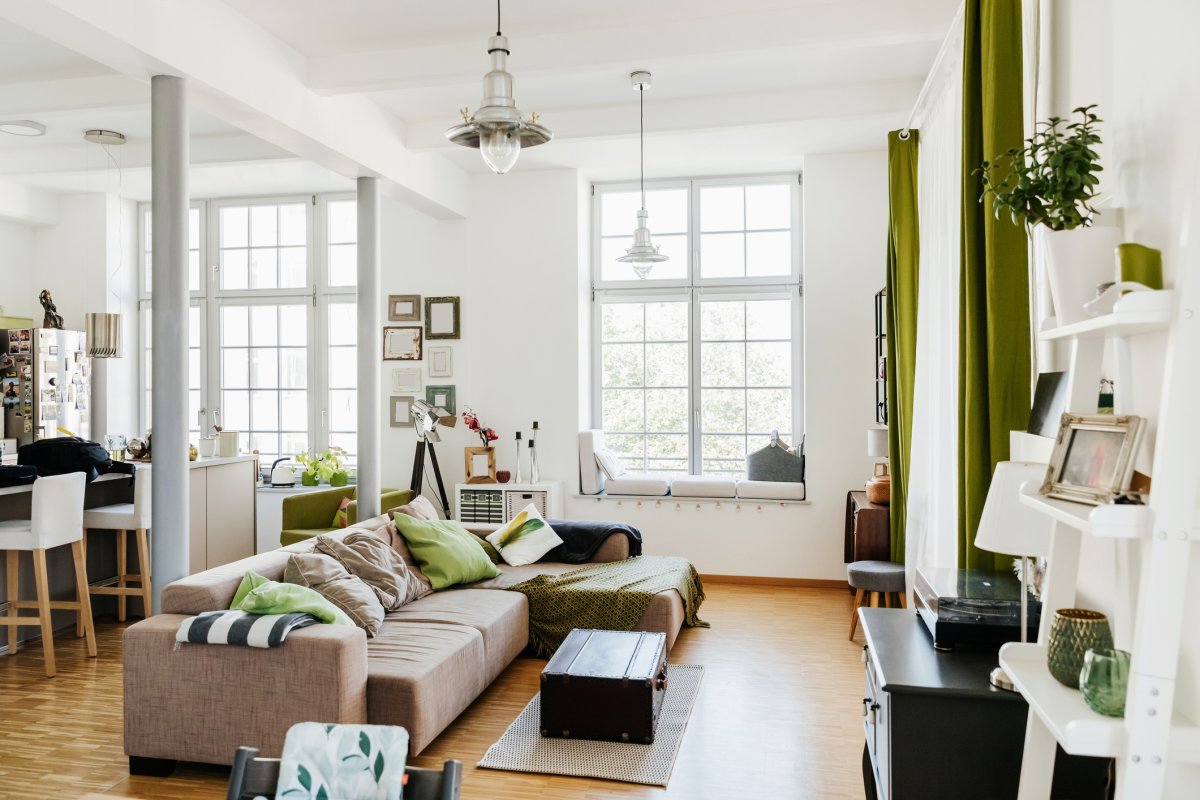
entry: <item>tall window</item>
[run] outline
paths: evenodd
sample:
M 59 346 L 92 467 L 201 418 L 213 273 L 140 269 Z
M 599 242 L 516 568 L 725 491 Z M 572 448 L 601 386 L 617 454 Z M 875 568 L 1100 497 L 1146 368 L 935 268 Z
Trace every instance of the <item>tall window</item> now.
M 356 213 L 353 197 L 304 197 L 206 201 L 191 209 L 189 351 L 190 438 L 196 439 L 217 424 L 243 433 L 242 447 L 259 451 L 264 461 L 337 444 L 354 456 L 356 431 L 355 344 Z M 143 208 L 142 370 L 142 427 L 150 427 L 150 208 Z
M 647 279 L 639 280 L 629 266 L 616 260 L 630 244 L 630 230 L 641 197 L 635 187 L 603 185 L 594 187 L 594 423 L 605 431 L 607 445 L 637 471 L 742 476 L 747 454 L 767 445 L 774 432 L 790 442 L 799 437 L 801 416 L 800 183 L 793 177 L 658 183 L 647 189 L 646 203 L 655 242 L 672 260 L 654 266 Z

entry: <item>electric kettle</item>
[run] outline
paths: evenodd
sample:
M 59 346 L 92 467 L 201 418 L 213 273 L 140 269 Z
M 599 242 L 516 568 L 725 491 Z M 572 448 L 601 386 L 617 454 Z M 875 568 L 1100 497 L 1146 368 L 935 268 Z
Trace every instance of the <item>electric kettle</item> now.
M 270 474 L 270 487 L 290 487 L 295 485 L 296 481 L 293 465 L 278 466 L 283 462 L 291 461 L 287 457 L 277 459 L 272 463 Z

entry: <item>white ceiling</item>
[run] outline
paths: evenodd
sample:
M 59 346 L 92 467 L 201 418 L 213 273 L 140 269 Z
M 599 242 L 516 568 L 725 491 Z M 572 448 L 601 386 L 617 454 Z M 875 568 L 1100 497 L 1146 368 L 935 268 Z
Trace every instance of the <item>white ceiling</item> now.
M 517 169 L 575 167 L 594 180 L 624 180 L 636 177 L 638 112 L 627 74 L 633 69 L 651 69 L 655 87 L 646 95 L 647 175 L 653 177 L 799 171 L 807 154 L 883 147 L 886 131 L 904 123 L 960 0 L 714 0 L 609 0 L 587 3 L 558 0 L 506 0 L 502 14 L 518 104 L 526 114 L 536 110 L 556 135 L 553 142 L 523 154 Z M 223 46 L 252 41 L 292 71 L 307 104 L 345 110 L 346 123 L 378 126 L 373 142 L 454 165 L 466 173 L 486 172 L 477 153 L 447 144 L 442 134 L 463 106 L 477 107 L 488 62 L 485 44 L 496 23 L 493 0 L 211 0 L 178 12 L 183 26 L 189 13 L 230 31 Z M 89 175 L 105 157 L 93 158 L 78 136 L 89 126 L 121 130 L 130 140 L 122 155 L 131 193 L 148 195 L 149 92 L 141 66 L 130 69 L 120 48 L 96 48 L 30 12 L 0 8 L 0 119 L 31 118 L 47 124 L 47 135 L 35 141 L 0 135 L 0 178 L 58 192 L 89 190 Z M 253 103 L 197 103 L 191 114 L 194 194 L 231 195 L 287 191 L 348 188 L 363 153 L 344 151 L 324 160 L 305 147 L 311 132 L 298 129 L 274 136 L 278 126 L 258 123 Z M 237 78 L 252 89 L 273 90 L 281 75 L 248 70 Z M 5 16 L 97 57 L 104 65 L 6 21 Z M 161 12 L 154 0 L 129 0 L 134 7 Z M 34 6 L 59 7 L 48 0 L 24 0 Z

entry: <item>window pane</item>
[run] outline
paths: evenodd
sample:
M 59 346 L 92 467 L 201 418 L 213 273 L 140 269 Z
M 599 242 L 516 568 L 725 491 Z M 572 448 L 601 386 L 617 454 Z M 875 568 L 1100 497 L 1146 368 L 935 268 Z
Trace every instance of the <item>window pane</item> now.
M 248 274 L 248 251 L 244 249 L 235 249 L 233 250 L 223 250 L 220 255 L 221 288 L 225 289 L 236 290 L 248 288 L 249 283 Z
M 646 205 L 649 217 L 649 228 L 656 234 L 686 234 L 688 227 L 688 190 L 684 188 L 647 191 Z M 628 228 L 631 232 L 636 225 L 636 213 L 631 219 L 632 223 Z
M 772 185 L 748 185 L 745 189 L 746 217 L 746 228 L 750 230 L 791 229 L 791 186 L 787 184 L 774 184 Z
M 285 432 L 280 435 L 281 447 L 280 455 L 292 457 L 306 450 L 311 449 L 306 433 L 289 433 Z M 336 442 L 331 442 L 331 444 L 336 444 Z
M 646 421 L 646 431 L 651 432 L 686 432 L 688 428 L 688 398 L 686 389 L 647 389 L 645 393 Z
M 278 288 L 278 251 L 272 247 L 267 249 L 254 249 L 250 251 L 250 288 L 260 289 L 265 288 Z
M 645 430 L 644 393 L 639 390 L 617 389 L 606 389 L 602 391 L 603 419 L 602 429 L 606 432 L 641 432 Z
M 640 434 L 606 434 L 605 441 L 606 447 L 619 455 L 631 470 L 645 470 L 645 447 L 646 437 Z
M 190 348 L 200 348 L 200 310 L 198 306 L 189 306 L 189 332 L 188 339 Z
M 346 431 L 356 431 L 357 417 L 356 391 L 352 389 L 346 390 L 339 389 L 330 391 L 329 425 L 331 430 Z
M 353 303 L 330 303 L 328 307 L 329 324 L 328 333 L 328 340 L 330 345 L 354 345 L 357 340 L 356 330 L 357 310 Z
M 279 283 L 281 288 L 302 288 L 308 284 L 306 273 L 307 269 L 306 252 L 305 247 L 287 247 L 279 249 Z
M 188 255 L 189 269 L 189 292 L 197 292 L 200 290 L 200 275 L 199 250 L 191 250 Z
M 745 318 L 745 303 L 741 301 L 703 301 L 701 305 L 701 338 L 706 341 L 719 340 L 742 340 L 745 336 L 746 325 Z
M 248 350 L 244 348 L 227 348 L 222 351 L 222 386 L 226 388 L 249 388 L 249 369 Z
M 251 428 L 258 430 L 274 430 L 278 429 L 279 413 L 278 409 L 279 395 L 274 391 L 252 391 L 250 395 L 251 399 Z
M 751 276 L 788 276 L 791 272 L 791 231 L 750 233 L 746 237 L 746 275 Z
M 338 347 L 329 349 L 329 385 L 334 388 L 351 388 L 357 385 L 356 347 Z
M 280 422 L 282 430 L 295 431 L 308 431 L 307 407 L 307 394 L 302 391 L 280 391 L 280 397 L 282 414 Z
M 687 341 L 689 324 L 688 317 L 688 304 L 684 302 L 667 302 L 665 303 L 649 303 L 645 305 L 646 325 L 646 341 Z
M 718 343 L 706 342 L 701 345 L 701 385 L 711 387 L 740 387 L 746 384 L 746 361 L 745 344 L 741 342 L 731 343 Z
M 714 186 L 701 188 L 699 195 L 700 211 L 700 228 L 702 232 L 719 231 L 743 231 L 745 226 L 744 188 L 740 186 Z
M 306 307 L 302 305 L 284 305 L 279 307 L 279 343 L 284 346 L 305 346 L 308 340 Z
M 222 391 L 222 410 L 221 421 L 224 428 L 230 430 L 238 430 L 243 431 L 249 429 L 249 391 Z
M 278 210 L 275 205 L 267 206 L 253 206 L 250 210 L 250 246 L 255 247 L 274 247 L 278 242 Z
M 198 349 L 189 349 L 188 356 L 188 361 L 189 387 L 199 387 L 200 383 L 200 354 Z
M 644 321 L 645 305 L 638 303 L 610 303 L 603 306 L 601 310 L 601 337 L 604 342 L 627 342 L 642 341 L 644 333 Z
M 220 242 L 221 248 L 240 248 L 245 247 L 249 244 L 248 227 L 248 209 L 244 207 L 222 207 L 219 214 Z
M 747 338 L 759 340 L 790 340 L 792 335 L 792 301 L 785 299 L 765 300 L 747 301 L 746 306 L 747 328 Z
M 722 433 L 743 433 L 746 427 L 745 412 L 745 389 L 703 389 L 701 393 L 701 410 L 702 430 L 707 433 L 711 432 Z
M 279 207 L 279 245 L 284 246 L 302 246 L 306 244 L 306 208 L 304 204 L 288 204 Z
M 650 386 L 673 387 L 687 387 L 689 359 L 688 345 L 681 343 L 672 343 L 668 344 L 649 344 L 645 345 L 646 383 Z
M 700 252 L 701 278 L 726 278 L 743 277 L 745 273 L 745 235 L 741 233 L 706 233 L 701 235 Z
M 751 342 L 746 344 L 746 385 L 765 387 L 785 387 L 792 385 L 791 352 L 791 342 Z
M 251 451 L 257 450 L 260 454 L 263 461 L 272 460 L 280 456 L 279 449 L 279 435 L 273 432 L 251 432 L 245 437 L 247 445 Z
M 248 309 L 244 306 L 223 306 L 221 310 L 221 342 L 223 346 L 245 346 L 249 344 Z
M 631 234 L 636 226 L 636 213 L 640 206 L 640 192 L 636 191 L 608 191 L 600 193 L 600 206 L 601 226 L 600 235 L 605 237 Z
M 274 346 L 277 342 L 278 309 L 274 306 L 255 306 L 250 308 L 251 332 L 251 343 L 256 346 Z
M 255 348 L 250 351 L 250 386 L 256 388 L 277 388 L 279 368 L 278 351 L 274 348 Z M 256 429 L 263 426 L 255 424 Z
M 280 387 L 285 388 L 304 388 L 307 384 L 306 378 L 307 368 L 307 355 L 305 350 L 301 348 L 282 348 L 279 350 L 280 356 Z
M 329 268 L 328 281 L 330 286 L 350 286 L 355 285 L 357 268 L 356 255 L 356 244 L 338 244 L 329 246 Z
M 329 217 L 329 240 L 330 244 L 347 243 L 353 243 L 357 241 L 356 218 L 356 201 L 348 200 L 346 201 L 330 201 L 327 205 Z
M 640 344 L 605 344 L 602 350 L 602 385 L 606 387 L 641 387 L 644 382 L 644 365 L 643 354 L 644 346 Z
M 747 405 L 748 425 L 752 432 L 767 433 L 777 430 L 782 432 L 790 430 L 792 415 L 790 389 L 748 389 L 747 394 Z

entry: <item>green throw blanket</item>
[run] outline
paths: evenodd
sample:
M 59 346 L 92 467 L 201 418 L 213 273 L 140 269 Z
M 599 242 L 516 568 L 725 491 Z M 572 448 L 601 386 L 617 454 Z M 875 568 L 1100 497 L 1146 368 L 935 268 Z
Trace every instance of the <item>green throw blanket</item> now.
M 654 594 L 675 588 L 682 597 L 685 611 L 685 624 L 691 627 L 710 627 L 696 615 L 705 595 L 696 569 L 684 557 L 640 556 L 622 561 L 593 564 L 559 575 L 540 575 L 510 588 L 527 596 L 529 603 L 530 646 L 539 657 L 550 657 L 573 628 L 609 630 L 632 630 L 649 606 Z

